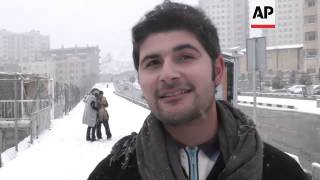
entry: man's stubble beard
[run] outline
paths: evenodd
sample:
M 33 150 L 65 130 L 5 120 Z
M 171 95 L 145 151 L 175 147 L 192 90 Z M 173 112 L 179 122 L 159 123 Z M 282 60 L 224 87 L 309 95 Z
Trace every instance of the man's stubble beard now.
M 166 112 L 161 107 L 157 98 L 156 101 L 154 105 L 154 107 L 151 107 L 152 112 L 156 118 L 160 120 L 164 125 L 173 126 L 177 126 L 185 124 L 192 121 L 196 119 L 205 119 L 207 116 L 208 112 L 212 107 L 214 99 L 214 87 L 212 91 L 208 90 L 207 91 L 209 97 L 205 97 L 201 98 L 200 95 L 195 92 L 195 88 L 192 84 L 193 88 L 193 91 L 191 92 L 193 96 L 193 101 L 190 106 L 181 110 L 183 112 Z

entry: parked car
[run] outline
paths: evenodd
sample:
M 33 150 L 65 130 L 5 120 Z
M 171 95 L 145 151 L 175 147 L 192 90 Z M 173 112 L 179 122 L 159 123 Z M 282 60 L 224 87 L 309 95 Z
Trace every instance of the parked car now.
M 294 85 L 290 87 L 287 89 L 288 94 L 289 93 L 294 94 L 303 94 L 306 90 L 306 86 L 304 85 Z
M 320 95 L 320 85 L 313 85 L 313 92 L 312 90 L 313 93 L 311 94 L 316 95 Z

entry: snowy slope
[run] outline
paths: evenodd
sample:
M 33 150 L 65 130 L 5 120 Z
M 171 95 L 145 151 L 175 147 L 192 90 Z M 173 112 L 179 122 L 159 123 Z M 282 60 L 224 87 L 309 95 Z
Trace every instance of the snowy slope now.
M 44 180 L 83 180 L 87 178 L 89 174 L 97 164 L 101 160 L 109 153 L 114 143 L 124 136 L 129 134 L 133 131 L 138 132 L 145 118 L 149 113 L 149 111 L 113 94 L 113 90 L 112 86 L 107 89 L 105 84 L 98 84 L 95 86 L 103 91 L 109 103 L 108 111 L 110 115 L 110 127 L 113 136 L 111 140 L 106 140 L 103 127 L 102 126 L 103 139 L 95 142 L 89 142 L 85 140 L 86 128 L 88 127 L 82 123 L 82 117 L 85 103 L 81 102 L 64 118 L 52 120 L 51 129 L 44 132 L 35 140 L 34 144 L 30 146 L 27 138 L 19 144 L 19 150 L 16 154 L 13 147 L 2 154 L 2 158 L 4 162 L 4 166 L 0 170 L 0 180 Z

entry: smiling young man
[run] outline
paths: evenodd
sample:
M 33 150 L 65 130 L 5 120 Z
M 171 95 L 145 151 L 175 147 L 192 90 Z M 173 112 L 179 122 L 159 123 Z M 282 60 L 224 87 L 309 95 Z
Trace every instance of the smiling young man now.
M 109 179 L 130 180 L 228 180 L 280 180 L 287 179 L 298 180 L 306 179 L 304 172 L 296 162 L 286 154 L 267 144 L 262 141 L 252 121 L 244 114 L 227 103 L 222 101 L 216 101 L 214 96 L 215 88 L 220 84 L 224 70 L 224 63 L 221 53 L 216 29 L 210 21 L 200 10 L 184 4 L 165 2 L 146 14 L 144 18 L 135 25 L 132 30 L 133 40 L 133 58 L 142 90 L 151 111 L 139 133 L 130 135 L 120 140 L 113 148 L 111 154 L 101 161 L 90 175 L 88 180 L 105 180 Z

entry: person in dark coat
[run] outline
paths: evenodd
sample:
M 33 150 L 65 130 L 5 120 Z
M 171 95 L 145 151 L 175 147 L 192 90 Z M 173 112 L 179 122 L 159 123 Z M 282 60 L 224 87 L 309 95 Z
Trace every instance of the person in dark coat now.
M 96 129 L 97 133 L 97 137 L 98 139 L 102 139 L 101 126 L 102 123 L 103 125 L 106 133 L 107 139 L 110 139 L 112 136 L 109 125 L 109 115 L 106 109 L 104 109 L 108 107 L 108 102 L 105 96 L 103 96 L 103 91 L 100 91 L 97 100 L 98 115 Z
M 262 140 L 252 120 L 243 113 L 226 102 L 216 100 L 214 95 L 215 89 L 221 83 L 224 72 L 224 62 L 221 53 L 216 29 L 207 16 L 201 11 L 193 7 L 183 4 L 165 1 L 146 14 L 132 29 L 134 66 L 138 72 L 138 78 L 142 91 L 151 111 L 138 134 L 134 133 L 123 138 L 114 145 L 110 154 L 98 164 L 89 176 L 87 180 L 306 180 L 307 176 L 297 162 L 285 153 L 266 143 Z
M 95 141 L 96 139 L 95 134 L 97 117 L 98 109 L 96 105 L 96 98 L 97 98 L 99 94 L 99 90 L 95 88 L 93 88 L 90 92 L 90 93 L 85 96 L 83 101 L 85 102 L 85 106 L 84 110 L 82 123 L 88 125 L 86 135 L 86 140 L 89 141 Z

